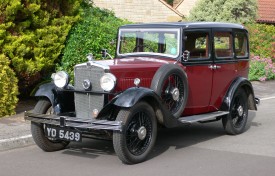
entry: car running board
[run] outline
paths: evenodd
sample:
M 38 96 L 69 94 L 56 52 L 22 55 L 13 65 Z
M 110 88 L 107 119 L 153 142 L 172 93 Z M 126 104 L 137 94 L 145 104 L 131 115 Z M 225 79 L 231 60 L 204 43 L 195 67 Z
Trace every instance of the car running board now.
M 216 118 L 221 116 L 229 114 L 229 112 L 227 111 L 217 111 L 213 112 L 204 114 L 195 115 L 182 117 L 178 119 L 181 123 L 188 124 L 194 123 L 197 122 L 203 122 L 216 120 Z

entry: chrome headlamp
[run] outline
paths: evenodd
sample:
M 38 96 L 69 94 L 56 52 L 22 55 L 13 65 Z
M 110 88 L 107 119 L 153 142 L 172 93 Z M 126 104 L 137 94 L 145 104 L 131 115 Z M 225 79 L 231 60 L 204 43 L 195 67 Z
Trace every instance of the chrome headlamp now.
M 113 89 L 115 86 L 116 82 L 116 78 L 113 74 L 109 73 L 105 73 L 101 78 L 100 81 L 100 85 L 103 90 L 108 92 L 112 90 L 113 90 Z
M 69 82 L 69 76 L 66 72 L 62 71 L 58 71 L 58 72 L 52 75 L 52 79 L 53 79 L 55 85 L 59 88 L 63 88 L 67 86 Z

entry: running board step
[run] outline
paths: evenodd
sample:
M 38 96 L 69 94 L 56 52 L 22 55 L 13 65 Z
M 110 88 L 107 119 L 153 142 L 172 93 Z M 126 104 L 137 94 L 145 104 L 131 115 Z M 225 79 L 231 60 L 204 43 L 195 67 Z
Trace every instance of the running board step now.
M 229 112 L 225 111 L 216 111 L 214 112 L 203 114 L 188 116 L 179 118 L 178 120 L 182 123 L 187 124 L 185 123 L 191 124 L 189 123 L 201 122 L 213 120 L 215 120 L 217 116 L 218 117 L 220 116 L 229 114 Z

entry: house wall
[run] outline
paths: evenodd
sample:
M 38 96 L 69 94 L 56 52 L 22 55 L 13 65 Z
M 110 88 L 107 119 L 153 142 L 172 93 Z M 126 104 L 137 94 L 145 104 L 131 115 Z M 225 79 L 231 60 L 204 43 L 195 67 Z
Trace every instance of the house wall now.
M 177 10 L 181 13 L 186 17 L 188 17 L 190 11 L 195 5 L 198 0 L 183 0 L 183 2 L 181 4 L 177 6 L 176 10 Z
M 160 0 L 91 0 L 94 4 L 95 6 L 111 10 L 116 14 L 116 16 L 124 19 L 128 19 L 129 21 L 138 22 L 171 22 L 178 21 L 182 19 L 183 15 L 174 9 L 165 2 L 166 1 Z

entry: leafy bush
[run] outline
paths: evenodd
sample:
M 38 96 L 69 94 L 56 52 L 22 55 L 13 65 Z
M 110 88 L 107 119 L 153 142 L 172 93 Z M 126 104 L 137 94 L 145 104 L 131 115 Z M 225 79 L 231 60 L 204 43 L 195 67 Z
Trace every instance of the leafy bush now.
M 247 24 L 246 27 L 248 28 L 250 35 L 250 50 L 253 55 L 263 57 L 268 57 L 275 61 L 275 27 L 274 25 L 258 24 Z
M 271 58 L 261 58 L 258 56 L 253 56 L 250 62 L 250 67 L 249 78 L 251 81 L 256 80 L 263 81 L 275 79 L 275 65 Z
M 190 12 L 190 14 L 188 18 L 188 20 L 193 21 L 218 21 L 223 22 L 244 23 L 249 22 L 255 20 L 257 15 L 257 0 L 199 0 L 195 6 Z
M 115 54 L 115 42 L 110 42 L 116 40 L 117 31 L 118 27 L 125 23 L 129 23 L 118 18 L 111 12 L 107 10 L 102 10 L 87 3 L 83 3 L 81 7 L 82 9 L 81 19 L 72 29 L 68 37 L 64 51 L 64 55 L 62 58 L 61 62 L 58 66 L 58 70 L 64 70 L 68 72 L 72 78 L 73 74 L 73 69 L 74 65 L 78 63 L 82 63 L 87 61 L 86 57 L 88 53 L 93 53 L 95 59 L 101 59 L 101 49 L 106 48 L 113 57 Z
M 29 86 L 33 85 L 43 76 L 48 74 L 54 67 L 61 52 L 64 47 L 64 43 L 72 25 L 78 19 L 77 14 L 81 0 L 53 0 L 55 1 L 47 0 L 0 0 L 0 54 L 3 54 L 11 60 L 12 66 L 16 73 L 19 79 L 21 94 L 24 94 Z
M 13 70 L 9 67 L 10 63 L 9 59 L 2 54 L 0 56 L 0 117 L 7 115 L 10 115 L 15 113 L 15 108 L 18 100 L 17 98 L 18 92 L 18 88 L 17 83 L 18 83 L 17 79 Z

